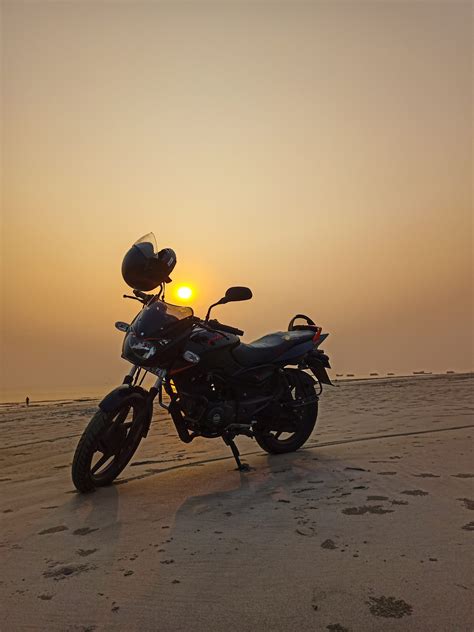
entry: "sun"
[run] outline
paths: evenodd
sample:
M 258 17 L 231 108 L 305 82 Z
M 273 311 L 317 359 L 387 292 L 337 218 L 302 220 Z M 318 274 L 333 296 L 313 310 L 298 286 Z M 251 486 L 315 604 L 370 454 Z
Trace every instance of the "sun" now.
M 186 300 L 191 298 L 193 293 L 190 287 L 186 286 L 180 286 L 177 290 L 177 296 L 181 299 Z

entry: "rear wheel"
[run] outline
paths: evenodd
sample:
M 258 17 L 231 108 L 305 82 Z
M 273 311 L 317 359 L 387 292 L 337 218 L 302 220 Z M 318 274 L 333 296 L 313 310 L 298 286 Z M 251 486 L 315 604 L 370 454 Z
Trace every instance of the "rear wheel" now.
M 137 449 L 143 435 L 145 419 L 142 414 L 145 402 L 135 401 L 125 405 L 113 413 L 107 413 L 99 409 L 89 423 L 82 435 L 75 452 L 72 467 L 72 479 L 75 486 L 80 492 L 89 492 L 100 486 L 110 485 L 113 481 L 124 469 Z
M 267 422 L 267 429 L 255 433 L 255 438 L 260 447 L 268 453 L 277 454 L 292 452 L 300 448 L 309 438 L 316 424 L 318 411 L 318 399 L 315 392 L 314 381 L 309 375 L 298 369 L 286 368 L 285 373 L 288 386 L 280 402 L 283 408 L 283 413 L 274 428 Z

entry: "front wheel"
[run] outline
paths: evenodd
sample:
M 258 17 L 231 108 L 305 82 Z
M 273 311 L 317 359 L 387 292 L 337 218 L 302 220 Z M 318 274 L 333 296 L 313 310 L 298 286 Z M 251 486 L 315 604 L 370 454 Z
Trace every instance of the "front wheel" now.
M 107 413 L 99 409 L 92 418 L 82 435 L 75 452 L 72 465 L 72 480 L 77 490 L 81 492 L 92 492 L 96 487 L 110 485 L 113 481 L 124 469 L 137 449 L 143 435 L 145 419 L 143 414 L 144 408 L 144 402 L 135 401 L 124 405 L 119 410 L 112 413 Z
M 280 402 L 283 411 L 281 417 L 274 426 L 267 422 L 265 430 L 255 432 L 255 438 L 259 446 L 268 453 L 279 454 L 296 451 L 308 440 L 316 424 L 318 412 L 318 399 L 315 392 L 314 381 L 308 374 L 298 369 L 285 368 L 285 374 L 287 385 Z

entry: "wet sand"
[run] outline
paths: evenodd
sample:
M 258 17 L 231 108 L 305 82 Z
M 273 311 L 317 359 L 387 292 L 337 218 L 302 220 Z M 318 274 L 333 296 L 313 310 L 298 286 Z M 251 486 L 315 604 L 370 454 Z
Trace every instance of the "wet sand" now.
M 318 426 L 304 450 L 281 456 L 266 456 L 251 439 L 238 438 L 238 445 L 252 469 L 248 474 L 235 471 L 230 451 L 221 441 L 197 440 L 188 446 L 180 443 L 166 414 L 156 410 L 153 429 L 116 485 L 82 497 L 73 491 L 69 465 L 76 442 L 96 406 L 96 401 L 72 401 L 0 408 L 1 572 L 1 632 L 32 630 L 92 632 L 101 630 L 154 631 L 221 631 L 286 630 L 469 632 L 474 628 L 472 542 L 474 536 L 473 375 L 451 375 L 346 383 L 322 393 Z

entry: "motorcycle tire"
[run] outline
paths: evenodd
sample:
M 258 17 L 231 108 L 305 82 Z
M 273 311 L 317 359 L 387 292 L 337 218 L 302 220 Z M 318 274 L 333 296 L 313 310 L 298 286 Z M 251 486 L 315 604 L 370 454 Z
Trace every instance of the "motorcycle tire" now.
M 144 418 L 140 413 L 144 410 L 140 402 L 125 405 L 118 411 L 107 413 L 99 409 L 93 417 L 84 431 L 80 439 L 75 452 L 72 465 L 72 481 L 78 491 L 84 493 L 93 491 L 97 487 L 110 485 L 124 469 L 135 453 L 143 436 L 143 430 Z M 102 457 L 93 465 L 94 456 L 98 453 L 102 453 Z M 130 411 L 133 419 L 127 421 Z
M 298 417 L 295 423 L 297 429 L 292 433 L 284 433 L 278 429 L 255 432 L 255 438 L 259 446 L 268 453 L 273 454 L 280 454 L 292 452 L 297 450 L 304 445 L 313 432 L 316 424 L 318 412 L 318 399 L 315 395 L 314 380 L 306 373 L 298 369 L 286 368 L 285 373 L 288 383 L 288 387 L 287 391 L 282 399 L 282 403 L 287 403 L 292 400 L 305 399 L 310 400 L 308 404 L 302 406 L 298 413 Z M 281 434 L 289 434 L 290 436 L 281 439 Z

